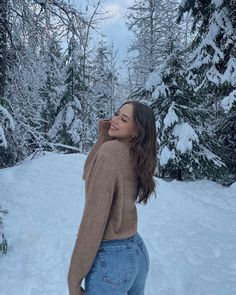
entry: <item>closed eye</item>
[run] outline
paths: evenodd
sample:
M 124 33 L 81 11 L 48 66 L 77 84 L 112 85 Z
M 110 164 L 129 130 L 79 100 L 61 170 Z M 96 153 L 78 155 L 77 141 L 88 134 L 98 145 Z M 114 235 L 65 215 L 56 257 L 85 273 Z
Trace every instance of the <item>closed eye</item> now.
M 119 115 L 119 111 L 116 111 L 114 115 L 117 116 Z M 128 122 L 122 118 L 121 120 L 125 122 Z

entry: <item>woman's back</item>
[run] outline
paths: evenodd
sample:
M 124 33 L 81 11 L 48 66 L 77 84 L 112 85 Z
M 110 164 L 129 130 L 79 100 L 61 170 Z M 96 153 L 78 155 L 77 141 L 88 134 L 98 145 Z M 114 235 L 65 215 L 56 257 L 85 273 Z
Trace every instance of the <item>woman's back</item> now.
M 97 147 L 93 157 L 89 157 L 84 167 L 84 177 L 86 184 L 86 197 L 90 195 L 94 198 L 96 198 L 96 182 L 99 186 L 99 191 L 101 191 L 103 185 L 106 190 L 110 188 L 110 196 L 112 199 L 111 208 L 106 207 L 104 210 L 108 210 L 109 215 L 106 223 L 106 227 L 102 238 L 103 240 L 122 239 L 134 235 L 137 231 L 137 212 L 135 203 L 137 196 L 137 175 L 132 163 L 131 156 L 129 150 L 129 143 L 124 143 L 117 140 L 109 140 L 100 144 L 96 143 Z M 100 214 L 96 215 L 96 212 L 107 214 L 95 207 L 94 218 L 94 227 L 96 227 L 96 221 L 100 218 Z M 105 194 L 102 198 L 101 202 L 107 202 Z M 98 167 L 101 162 L 101 169 Z

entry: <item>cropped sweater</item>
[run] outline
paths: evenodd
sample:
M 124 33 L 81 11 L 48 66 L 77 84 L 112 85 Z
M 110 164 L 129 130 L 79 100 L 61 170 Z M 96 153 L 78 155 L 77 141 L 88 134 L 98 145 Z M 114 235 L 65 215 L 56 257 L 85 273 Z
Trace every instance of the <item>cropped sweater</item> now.
M 85 204 L 83 213 L 69 267 L 68 278 L 69 295 L 76 295 L 84 294 L 80 287 L 83 279 L 89 271 L 92 265 L 102 240 L 108 240 L 123 239 L 134 235 L 137 231 L 137 212 L 136 208 L 137 184 L 137 175 L 134 168 L 129 151 L 130 142 L 126 142 L 120 141 L 108 135 L 108 131 L 110 127 L 110 120 L 100 120 L 98 124 L 98 137 L 96 142 L 93 146 L 88 155 L 84 165 L 83 178 L 85 181 Z

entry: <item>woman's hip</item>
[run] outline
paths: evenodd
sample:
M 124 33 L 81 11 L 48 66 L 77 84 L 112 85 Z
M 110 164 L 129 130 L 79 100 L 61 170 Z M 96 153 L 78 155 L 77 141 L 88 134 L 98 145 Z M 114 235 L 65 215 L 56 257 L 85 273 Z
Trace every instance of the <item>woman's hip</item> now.
M 111 293 L 113 289 L 117 289 L 115 294 L 120 290 L 121 294 L 123 294 L 130 289 L 137 275 L 140 275 L 140 271 L 146 278 L 149 268 L 149 256 L 148 251 L 140 234 L 137 232 L 136 234 L 128 238 L 124 239 L 104 241 L 101 242 L 100 246 L 91 269 L 86 277 L 85 282 L 86 291 L 104 288 L 107 289 L 107 295 Z

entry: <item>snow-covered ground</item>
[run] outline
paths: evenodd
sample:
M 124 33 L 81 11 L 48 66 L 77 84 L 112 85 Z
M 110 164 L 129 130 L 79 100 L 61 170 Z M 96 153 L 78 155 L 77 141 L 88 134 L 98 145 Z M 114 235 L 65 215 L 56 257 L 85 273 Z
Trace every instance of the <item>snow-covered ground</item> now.
M 47 152 L 32 160 L 28 158 L 19 166 L 0 170 L 0 205 L 5 209 L 9 209 L 9 214 L 5 216 L 5 232 L 9 246 L 7 254 L 0 254 L 0 295 L 67 295 L 67 274 L 69 261 L 73 248 L 84 205 L 84 182 L 82 178 L 83 165 L 86 156 L 78 154 L 66 155 Z M 147 282 L 146 295 L 236 295 L 236 183 L 227 188 L 206 180 L 191 182 L 168 182 L 158 179 L 157 199 L 153 198 L 146 206 L 138 205 L 139 225 L 139 232 L 143 237 L 149 250 L 151 261 L 150 271 Z

